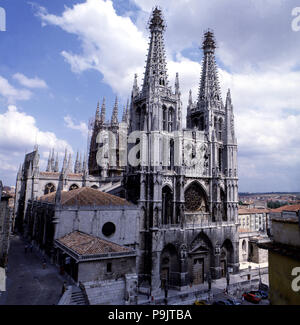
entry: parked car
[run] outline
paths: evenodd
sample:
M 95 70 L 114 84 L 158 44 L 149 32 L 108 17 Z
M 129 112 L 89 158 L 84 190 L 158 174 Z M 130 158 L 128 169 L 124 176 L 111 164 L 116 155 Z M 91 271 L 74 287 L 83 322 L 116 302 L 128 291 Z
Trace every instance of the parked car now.
M 262 299 L 261 294 L 260 296 L 257 292 L 253 291 L 249 291 L 251 292 L 247 292 L 243 293 L 242 297 L 246 300 L 250 302 L 258 304 L 261 300 Z
M 262 299 L 268 299 L 268 292 L 267 292 L 263 290 L 256 290 L 258 291 L 253 291 L 256 293 L 261 296 Z
M 195 300 L 194 303 L 194 305 L 208 305 L 207 301 L 203 300 Z
M 217 300 L 212 303 L 212 305 L 231 305 L 227 299 L 222 299 L 224 300 Z
M 229 299 L 225 299 L 229 302 L 230 305 L 241 305 L 241 301 L 240 303 L 237 299 L 233 298 L 227 298 Z

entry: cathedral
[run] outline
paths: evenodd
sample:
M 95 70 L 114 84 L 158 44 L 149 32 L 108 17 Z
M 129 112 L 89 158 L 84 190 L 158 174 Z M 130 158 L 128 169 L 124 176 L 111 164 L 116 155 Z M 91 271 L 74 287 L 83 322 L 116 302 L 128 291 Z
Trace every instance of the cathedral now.
M 118 122 L 118 102 L 117 98 L 114 106 L 111 121 L 106 121 L 106 104 L 104 98 L 102 105 L 98 104 L 94 121 L 88 157 L 83 160 L 77 155 L 74 166 L 66 154 L 61 171 L 53 151 L 49 156 L 47 170 L 42 173 L 39 169 L 39 159 L 38 148 L 26 155 L 24 163 L 17 176 L 16 195 L 16 223 L 21 230 L 28 201 L 56 191 L 69 191 L 84 187 L 88 187 L 120 197 L 136 207 L 139 215 L 136 224 L 138 228 L 134 248 L 136 252 L 136 271 L 140 287 L 149 283 L 153 293 L 160 288 L 163 279 L 172 287 L 185 287 L 191 283 L 198 284 L 204 283 L 209 275 L 213 279 L 225 277 L 228 272 L 235 274 L 239 272 L 238 198 L 237 147 L 234 123 L 234 117 L 230 91 L 228 90 L 225 102 L 222 100 L 215 57 L 216 43 L 213 32 L 209 30 L 204 33 L 202 45 L 203 57 L 198 96 L 194 101 L 190 90 L 187 108 L 186 127 L 183 126 L 182 105 L 179 78 L 177 73 L 174 88 L 169 85 L 164 44 L 164 33 L 166 26 L 160 8 L 154 8 L 149 22 L 150 40 L 143 82 L 139 87 L 137 74 L 135 75 L 130 102 L 124 110 L 122 121 Z M 120 163 L 124 156 L 128 157 L 128 164 Z M 126 134 L 126 142 L 122 141 Z

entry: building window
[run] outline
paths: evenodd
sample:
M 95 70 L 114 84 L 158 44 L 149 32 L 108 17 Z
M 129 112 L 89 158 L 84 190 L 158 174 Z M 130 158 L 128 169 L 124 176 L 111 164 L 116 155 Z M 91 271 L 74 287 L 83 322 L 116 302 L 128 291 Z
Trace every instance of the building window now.
M 218 153 L 218 164 L 219 170 L 221 173 L 222 169 L 222 150 L 223 149 L 219 148 Z
M 74 184 L 70 186 L 69 191 L 75 190 L 79 188 L 79 186 L 75 184 Z
M 116 229 L 115 225 L 111 222 L 108 222 L 103 225 L 102 230 L 103 236 L 104 234 L 107 238 L 108 237 L 114 234 L 116 230 Z
M 55 187 L 52 183 L 48 183 L 45 187 L 44 194 L 46 195 L 55 191 Z
M 163 107 L 163 130 L 166 131 L 167 131 L 167 108 L 165 107 Z
M 169 108 L 168 119 L 168 131 L 171 132 L 173 131 L 173 109 L 171 108 Z
M 110 263 L 107 263 L 107 273 L 111 273 L 112 271 L 112 263 L 108 262 Z

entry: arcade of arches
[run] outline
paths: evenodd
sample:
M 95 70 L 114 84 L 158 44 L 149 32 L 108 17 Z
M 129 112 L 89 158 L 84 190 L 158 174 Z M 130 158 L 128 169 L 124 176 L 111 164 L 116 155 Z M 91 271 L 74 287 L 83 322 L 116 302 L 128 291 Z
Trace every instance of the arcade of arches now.
M 186 284 L 191 283 L 195 285 L 204 283 L 207 279 L 208 273 L 213 278 L 226 277 L 228 269 L 234 263 L 233 259 L 234 255 L 232 242 L 227 238 L 220 247 L 217 243 L 214 247 L 207 235 L 202 232 L 197 235 L 190 245 L 189 250 L 183 254 L 174 244 L 167 244 L 161 252 L 160 261 L 160 273 L 162 282 L 167 282 L 169 286 L 175 286 L 180 284 L 183 274 L 190 274 L 186 278 Z M 216 274 L 216 269 L 219 269 L 219 274 Z

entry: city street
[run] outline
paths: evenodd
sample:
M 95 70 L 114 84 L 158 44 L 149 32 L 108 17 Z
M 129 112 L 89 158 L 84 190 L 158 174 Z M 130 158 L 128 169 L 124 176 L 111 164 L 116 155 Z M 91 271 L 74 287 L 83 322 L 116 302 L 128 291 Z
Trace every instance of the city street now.
M 60 297 L 63 283 L 65 279 L 59 275 L 56 267 L 47 261 L 45 270 L 42 266 L 42 258 L 37 251 L 30 252 L 29 248 L 25 254 L 25 242 L 18 236 L 12 236 L 11 238 L 9 255 L 7 277 L 7 291 L 0 296 L 0 305 L 50 305 L 57 304 Z

